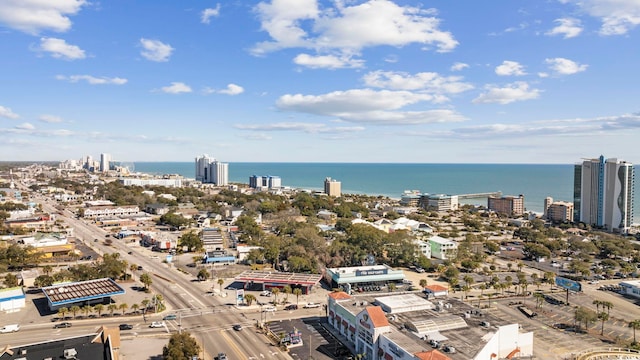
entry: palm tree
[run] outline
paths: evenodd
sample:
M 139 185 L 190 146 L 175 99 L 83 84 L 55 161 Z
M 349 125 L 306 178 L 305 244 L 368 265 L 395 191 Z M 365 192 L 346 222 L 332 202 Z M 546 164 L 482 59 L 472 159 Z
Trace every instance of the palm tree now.
M 640 320 L 637 319 L 630 322 L 629 321 L 628 327 L 633 329 L 633 344 L 637 344 L 636 339 L 636 330 L 640 329 Z
M 251 306 L 253 302 L 254 300 L 255 302 L 256 298 L 253 294 L 246 294 L 244 297 L 245 300 L 248 306 Z
M 152 281 L 151 276 L 147 273 L 143 273 L 139 278 L 142 283 L 143 283 L 145 287 L 145 291 L 148 291 L 150 286 L 152 283 Z
M 203 268 L 198 272 L 197 277 L 198 281 L 204 281 L 208 279 L 210 275 L 208 271 L 207 270 Z
M 604 308 L 607 308 L 607 314 L 609 317 L 610 313 L 610 309 L 614 307 L 614 304 L 612 302 L 608 301 L 603 301 L 602 305 L 604 310 Z
M 389 292 L 393 292 L 396 288 L 396 287 L 395 283 L 392 282 L 388 284 L 388 288 Z
M 505 282 L 507 286 L 506 287 L 509 292 L 510 290 L 510 289 L 513 285 L 513 278 L 509 275 L 508 274 L 505 278 Z M 510 262 L 509 264 L 511 264 Z
M 274 304 L 277 304 L 277 298 L 280 291 L 279 288 L 274 288 L 272 289 L 272 293 L 274 296 Z
M 472 288 L 468 285 L 464 285 L 462 289 L 465 295 L 465 298 L 468 298 L 468 294 L 471 289 Z
M 217 281 L 218 284 L 220 289 L 220 294 L 222 294 L 222 287 L 224 283 L 224 279 L 220 278 Z
M 147 308 L 148 309 L 150 302 L 150 300 L 148 299 L 143 299 L 141 302 L 141 306 L 143 310 L 143 313 L 146 313 Z
M 93 311 L 93 307 L 87 304 L 88 305 L 86 305 L 82 307 L 82 311 L 84 312 L 86 318 L 87 316 L 88 318 L 88 314 Z
M 427 279 L 420 279 L 419 284 L 424 290 L 428 284 L 428 283 Z
M 600 313 L 599 309 L 600 305 L 603 305 L 603 301 L 599 300 L 593 300 L 592 304 L 596 305 L 596 312 Z
M 543 302 L 544 302 L 544 294 L 539 292 L 535 292 L 533 295 L 536 301 L 536 308 L 537 308 L 541 307 Z
M 49 275 L 52 271 L 52 266 L 50 265 L 47 265 L 43 266 L 42 270 L 45 275 Z
M 296 297 L 296 304 L 298 304 L 299 296 L 302 295 L 302 290 L 299 288 L 295 288 L 294 290 L 293 288 L 293 293 Z
M 104 309 L 104 305 L 102 304 L 96 304 L 94 307 L 94 311 L 98 313 L 98 317 L 100 317 L 102 312 Z
M 605 334 L 604 333 L 604 322 L 608 320 L 609 318 L 609 314 L 604 312 L 600 312 L 602 313 L 598 313 L 598 319 L 600 319 L 602 323 L 601 328 L 601 335 Z
M 140 307 L 137 303 L 135 303 L 131 306 L 131 310 L 132 309 L 134 313 L 137 313 Z
M 121 311 L 122 309 L 122 315 L 124 315 L 126 310 L 128 309 L 128 304 L 124 303 L 121 303 L 118 307 Z
M 285 295 L 285 299 L 282 301 L 286 303 L 288 301 L 288 297 L 292 292 L 292 288 L 288 285 L 287 285 L 283 287 L 283 291 Z
M 486 283 L 482 283 L 479 287 L 481 291 L 481 296 L 483 296 L 484 290 L 488 289 L 487 288 L 487 284 Z
M 107 307 L 108 310 L 110 311 L 110 315 L 113 316 L 114 312 L 118 307 L 117 305 L 113 304 L 109 304 Z
M 63 319 L 64 319 L 69 310 L 68 308 L 64 307 L 58 309 L 58 315 Z
M 69 310 L 72 312 L 74 319 L 76 318 L 77 311 L 78 312 L 82 309 L 78 306 L 76 305 L 72 305 L 74 306 L 71 306 Z
M 474 278 L 469 275 L 467 275 L 463 277 L 463 280 L 469 288 L 474 282 Z

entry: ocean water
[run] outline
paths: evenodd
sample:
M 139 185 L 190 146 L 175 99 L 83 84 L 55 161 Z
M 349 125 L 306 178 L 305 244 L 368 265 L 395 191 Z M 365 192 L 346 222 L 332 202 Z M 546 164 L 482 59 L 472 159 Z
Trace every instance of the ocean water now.
M 524 195 L 526 210 L 542 213 L 545 197 L 551 197 L 557 201 L 573 201 L 573 164 L 561 165 L 525 164 L 389 164 L 367 163 L 242 163 L 229 163 L 229 182 L 248 184 L 250 176 L 280 176 L 283 186 L 316 190 L 322 190 L 325 177 L 329 177 L 341 182 L 342 193 L 377 195 L 399 198 L 405 190 L 417 190 L 423 193 L 452 195 L 493 192 L 501 191 L 503 195 Z M 135 162 L 135 171 L 152 174 L 179 174 L 188 178 L 195 178 L 195 164 L 191 162 Z M 468 200 L 469 203 L 486 205 L 486 199 Z M 638 209 L 640 201 L 635 201 L 634 214 L 640 214 Z M 636 183 L 636 194 L 639 187 Z

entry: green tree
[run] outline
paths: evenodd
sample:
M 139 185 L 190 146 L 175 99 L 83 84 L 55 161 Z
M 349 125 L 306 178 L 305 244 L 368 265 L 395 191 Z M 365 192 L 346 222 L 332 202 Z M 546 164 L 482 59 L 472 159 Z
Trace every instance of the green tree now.
M 34 281 L 34 286 L 41 288 L 44 287 L 50 286 L 53 284 L 54 280 L 55 279 L 51 276 L 47 275 L 39 275 Z
M 64 319 L 69 311 L 69 309 L 65 307 L 61 307 L 63 308 L 59 308 L 57 313 L 61 319 Z
M 119 307 L 115 304 L 108 304 L 107 307 L 108 312 L 109 311 L 112 317 L 115 311 Z
M 633 343 L 634 345 L 637 344 L 636 337 L 636 330 L 640 329 L 640 320 L 636 319 L 636 320 L 631 321 L 628 323 L 628 327 L 633 329 Z
M 299 288 L 295 288 L 295 290 L 294 288 L 292 292 L 296 297 L 296 304 L 298 304 L 300 294 L 301 296 L 302 294 L 302 290 Z
M 283 292 L 285 295 L 285 299 L 283 301 L 286 303 L 288 300 L 288 296 L 292 293 L 292 289 L 291 286 L 287 285 L 283 287 Z
M 76 305 L 72 305 L 69 310 L 72 312 L 74 319 L 76 318 L 76 314 L 82 309 L 78 306 Z
M 218 284 L 220 289 L 220 293 L 222 294 L 222 287 L 224 283 L 224 279 L 220 278 L 217 281 Z
M 163 347 L 163 360 L 189 360 L 195 357 L 197 357 L 200 351 L 200 347 L 188 331 L 183 331 L 178 333 L 173 334 L 170 339 L 168 344 Z
M 605 334 L 604 333 L 604 324 L 609 318 L 609 314 L 604 312 L 601 312 L 597 314 L 597 317 L 600 321 L 601 319 L 601 335 Z
M 181 236 L 179 240 L 179 246 L 182 247 L 187 246 L 188 252 L 197 251 L 201 250 L 203 248 L 203 244 L 202 240 L 198 234 L 194 231 L 189 231 Z
M 256 298 L 253 294 L 246 294 L 244 297 L 244 299 L 249 307 L 250 306 L 251 306 L 254 300 L 255 302 Z
M 18 280 L 17 276 L 11 273 L 7 273 L 4 278 L 4 283 L 5 287 L 10 288 L 19 286 L 18 285 Z
M 104 310 L 104 305 L 102 304 L 96 304 L 94 307 L 94 310 L 96 313 L 97 311 L 99 318 Z
M 210 273 L 204 268 L 198 271 L 197 277 L 198 281 L 203 281 L 207 280 L 210 276 Z
M 136 303 L 134 303 L 131 307 L 131 308 L 133 311 L 133 313 L 137 313 L 140 307 L 141 306 Z
M 428 284 L 427 279 L 420 279 L 419 284 L 421 288 L 422 286 L 423 290 Z
M 83 312 L 85 317 L 88 317 L 89 313 L 93 311 L 93 307 L 92 306 L 87 304 L 88 305 L 83 306 L 82 309 Z
M 148 291 L 150 286 L 152 283 L 153 282 L 149 273 L 142 273 L 144 274 L 140 275 L 140 280 L 143 284 L 145 287 L 145 291 Z
M 127 303 L 121 303 L 118 307 L 121 311 L 122 309 L 122 315 L 125 315 L 125 313 L 128 308 L 129 307 Z

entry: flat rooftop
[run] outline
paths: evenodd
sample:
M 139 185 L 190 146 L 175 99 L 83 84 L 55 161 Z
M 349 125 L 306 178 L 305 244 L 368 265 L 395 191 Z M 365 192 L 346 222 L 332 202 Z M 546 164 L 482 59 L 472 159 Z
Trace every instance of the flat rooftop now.
M 111 296 L 124 294 L 125 290 L 113 280 L 109 278 L 100 279 L 55 285 L 42 288 L 43 292 L 52 306 L 56 306 L 84 301 Z
M 243 272 L 234 278 L 236 281 L 249 282 L 251 281 L 261 283 L 293 284 L 310 285 L 317 285 L 323 277 L 319 274 L 305 274 L 297 273 L 275 272 L 255 271 L 249 270 Z

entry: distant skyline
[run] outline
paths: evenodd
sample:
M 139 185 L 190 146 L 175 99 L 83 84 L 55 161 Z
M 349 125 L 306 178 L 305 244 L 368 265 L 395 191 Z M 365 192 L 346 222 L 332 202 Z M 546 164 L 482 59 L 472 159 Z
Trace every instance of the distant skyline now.
M 640 1 L 596 0 L 451 1 L 365 0 L 166 1 L 158 2 L 67 0 L 0 0 L 0 115 L 0 161 L 58 161 L 109 152 L 115 162 L 169 161 L 190 162 L 203 152 L 225 162 L 483 163 L 572 164 L 602 154 L 635 163 L 640 162 L 636 143 L 640 137 L 640 88 L 637 83 Z

